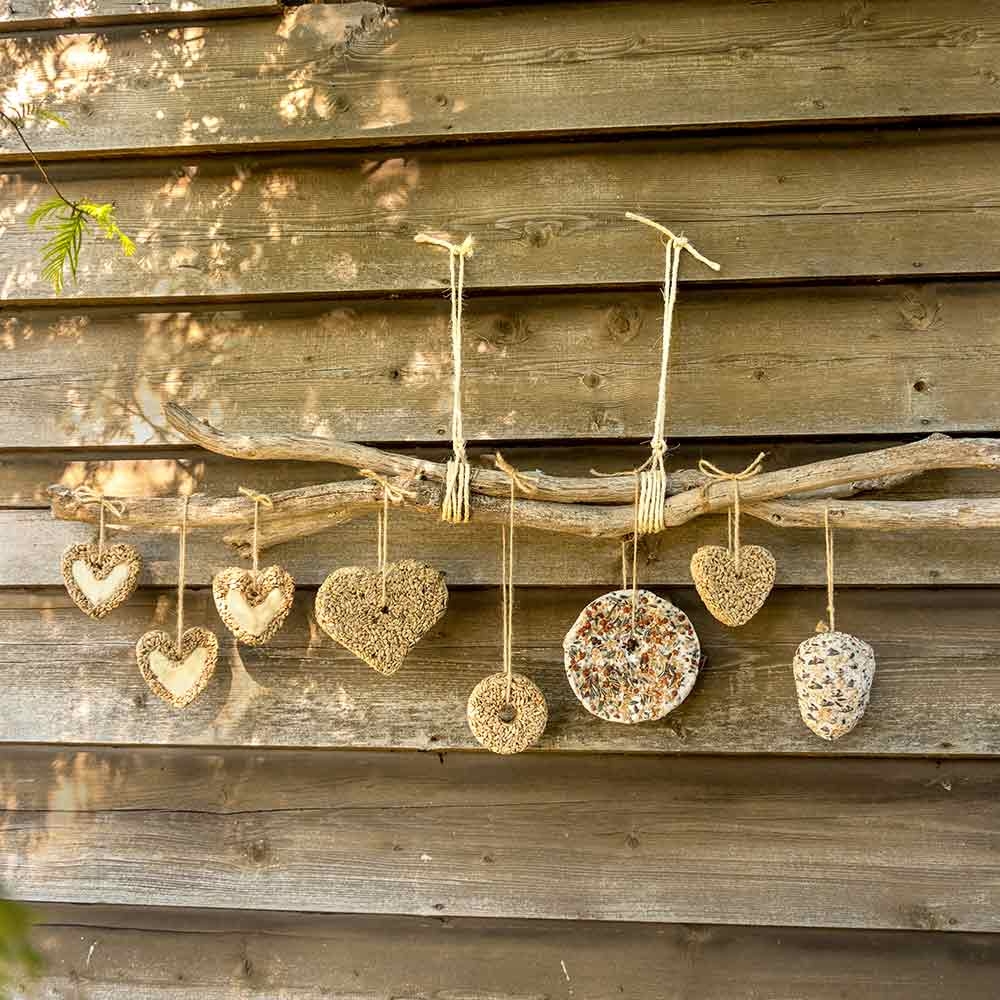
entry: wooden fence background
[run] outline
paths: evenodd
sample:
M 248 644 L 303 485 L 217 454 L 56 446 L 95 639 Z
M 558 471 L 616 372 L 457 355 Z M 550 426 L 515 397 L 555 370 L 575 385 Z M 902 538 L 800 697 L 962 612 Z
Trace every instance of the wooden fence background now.
M 824 610 L 822 538 L 747 521 L 745 535 L 776 551 L 780 587 L 752 624 L 733 632 L 711 621 L 692 590 L 686 564 L 694 547 L 724 534 L 724 519 L 704 519 L 646 542 L 640 572 L 692 615 L 709 659 L 692 697 L 661 724 L 621 728 L 592 719 L 568 692 L 560 640 L 583 604 L 618 581 L 617 545 L 524 534 L 517 571 L 516 662 L 544 688 L 552 714 L 540 751 L 509 760 L 472 752 L 463 706 L 474 682 L 500 667 L 497 531 L 393 518 L 392 549 L 447 569 L 453 596 L 447 617 L 394 678 L 380 678 L 320 634 L 311 615 L 312 591 L 332 567 L 372 559 L 374 522 L 366 519 L 274 553 L 302 584 L 291 621 L 268 648 L 240 650 L 226 637 L 215 681 L 189 710 L 179 713 L 150 696 L 133 662 L 135 638 L 173 615 L 174 539 L 137 537 L 147 561 L 142 593 L 102 624 L 82 617 L 59 587 L 60 550 L 90 532 L 49 518 L 45 486 L 89 482 L 119 496 L 274 489 L 351 474 L 335 467 L 227 461 L 183 445 L 164 424 L 162 401 L 174 398 L 227 429 L 310 431 L 441 455 L 447 438 L 450 371 L 444 257 L 412 243 L 424 227 L 475 237 L 467 311 L 466 430 L 484 452 L 499 442 L 518 466 L 566 472 L 632 467 L 651 428 L 659 350 L 659 246 L 622 214 L 631 208 L 680 227 L 723 271 L 685 267 L 672 367 L 671 435 L 684 443 L 672 462 L 740 464 L 764 448 L 771 468 L 928 434 L 1000 432 L 1000 4 L 992 0 L 686 0 L 466 5 L 331 3 L 285 9 L 273 0 L 13 1 L 0 11 L 0 63 L 7 101 L 38 100 L 69 118 L 69 130 L 35 125 L 28 134 L 67 190 L 116 200 L 123 226 L 142 244 L 134 261 L 91 242 L 78 284 L 58 299 L 39 277 L 41 235 L 23 224 L 45 189 L 11 133 L 0 136 L 0 671 L 1 881 L 13 895 L 38 904 L 46 972 L 17 996 L 87 1000 L 683 998 L 996 997 L 999 973 L 1000 533 L 839 534 L 839 623 L 874 644 L 880 663 L 870 710 L 857 731 L 830 747 L 799 723 L 789 661 Z M 191 539 L 189 617 L 223 635 L 207 589 L 213 570 L 232 560 L 217 537 Z M 917 478 L 894 496 L 996 495 L 994 475 L 951 471 Z

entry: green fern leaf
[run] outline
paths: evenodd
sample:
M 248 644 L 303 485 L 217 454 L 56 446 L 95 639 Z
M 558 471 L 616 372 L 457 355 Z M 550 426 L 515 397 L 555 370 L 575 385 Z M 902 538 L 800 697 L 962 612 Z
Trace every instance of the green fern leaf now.
M 50 283 L 58 295 L 64 289 L 64 273 L 67 267 L 72 277 L 76 281 L 78 271 L 80 251 L 88 217 L 73 208 L 69 214 L 48 226 L 54 235 L 42 248 L 43 267 L 42 276 Z
M 34 227 L 42 220 L 55 213 L 68 208 L 65 202 L 59 198 L 53 198 L 38 206 L 34 209 L 28 218 L 27 222 L 29 226 Z

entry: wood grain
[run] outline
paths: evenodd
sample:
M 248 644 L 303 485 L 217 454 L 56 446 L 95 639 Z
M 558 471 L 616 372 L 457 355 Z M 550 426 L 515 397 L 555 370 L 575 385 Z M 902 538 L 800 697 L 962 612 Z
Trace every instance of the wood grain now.
M 686 758 L 673 759 L 522 754 L 512 759 L 479 754 L 423 754 L 68 751 L 9 749 L 0 765 L 5 790 L 0 875 L 14 897 L 37 901 L 226 907 L 452 916 L 481 916 L 990 931 L 1000 928 L 1000 879 L 995 830 L 1000 814 L 1000 771 L 995 762 Z
M 703 999 L 839 1000 L 868 990 L 877 981 L 879 1000 L 941 1000 L 950 988 L 966 1000 L 993 1000 L 1000 967 L 1000 939 L 997 935 L 677 925 L 298 914 L 63 905 L 40 907 L 36 937 L 47 964 L 39 982 L 19 985 L 18 1000 L 79 996 L 104 1000 L 252 1000 L 355 1000 L 359 997 L 417 997 L 519 1000 L 544 996 L 553 1000 L 602 1000 L 623 994 L 634 1000 Z
M 173 313 L 145 313 L 130 309 L 11 311 L 0 317 L 5 376 L 0 382 L 0 447 L 115 446 L 177 442 L 162 413 L 164 399 L 179 402 L 226 430 L 248 433 L 301 432 L 365 441 L 445 441 L 449 427 L 451 363 L 447 303 L 436 299 L 194 309 Z M 682 291 L 671 355 L 669 431 L 671 438 L 996 430 L 1000 400 L 1000 283 L 946 283 Z M 656 292 L 627 292 L 475 298 L 466 307 L 463 396 L 466 433 L 473 439 L 648 438 L 654 417 L 662 300 Z
M 57 29 L 63 30 L 94 25 L 143 25 L 166 21 L 185 21 L 281 13 L 283 7 L 280 0 L 6 0 L 0 10 L 0 32 Z M 81 43 L 92 49 L 97 36 L 78 36 L 75 42 L 61 43 L 56 34 L 31 38 L 8 39 L 0 44 L 4 54 L 0 62 L 6 72 L 15 69 L 24 73 L 33 57 L 41 60 L 43 47 L 54 46 L 57 53 L 54 76 L 50 71 L 43 78 L 52 91 L 72 90 L 79 96 L 93 85 L 89 71 L 92 67 L 66 56 L 72 45 Z M 47 89 L 30 96 L 51 106 L 51 95 Z M 66 105 L 80 111 L 78 102 L 69 98 Z
M 185 147 L 211 151 L 266 147 L 357 145 L 669 129 L 994 116 L 1000 111 L 1000 95 L 992 74 L 1000 52 L 1000 12 L 991 4 L 954 0 L 945 7 L 930 0 L 885 0 L 875 8 L 825 0 L 803 0 L 791 6 L 698 0 L 652 2 L 535 4 L 488 10 L 432 11 L 381 10 L 376 3 L 308 5 L 279 18 L 203 23 L 202 4 L 185 13 L 187 27 L 127 27 L 70 36 L 44 34 L 8 40 L 0 64 L 30 95 L 75 123 L 71 130 L 38 129 L 33 137 L 42 151 L 59 155 L 157 153 Z M 58 6 L 49 0 L 16 1 L 15 27 L 44 27 L 43 12 Z M 102 7 L 86 1 L 77 6 L 109 22 L 140 6 L 119 1 Z M 152 20 L 178 4 L 159 1 L 143 15 Z M 255 9 L 252 3 L 230 0 L 227 10 Z M 7 136 L 3 152 L 24 155 Z M 259 13 L 278 6 L 261 2 Z
M 983 275 L 1000 270 L 1000 191 L 993 165 L 1000 142 L 1000 130 L 980 129 L 744 136 L 577 145 L 428 150 L 387 154 L 381 159 L 356 153 L 53 164 L 53 175 L 72 197 L 92 192 L 117 204 L 121 224 L 140 244 L 136 258 L 124 258 L 105 240 L 90 240 L 71 296 L 91 301 L 440 291 L 448 282 L 444 251 L 413 243 L 413 234 L 428 229 L 454 236 L 471 233 L 479 248 L 468 269 L 468 288 L 567 288 L 597 284 L 656 285 L 662 281 L 662 247 L 646 226 L 624 220 L 625 209 L 636 209 L 683 230 L 704 253 L 722 263 L 721 277 L 703 268 L 684 270 L 684 281 L 817 279 L 938 275 Z M 43 192 L 33 168 L 15 165 L 4 176 L 7 230 L 0 245 L 0 296 L 13 304 L 54 299 L 54 291 L 39 277 L 39 252 L 45 234 L 27 230 L 22 223 Z
M 221 640 L 220 668 L 207 691 L 185 712 L 177 712 L 150 695 L 135 665 L 134 643 L 146 630 L 173 626 L 173 595 L 143 590 L 110 618 L 96 624 L 73 607 L 63 592 L 0 592 L 0 669 L 6 681 L 0 707 L 0 735 L 7 742 L 438 749 L 475 749 L 464 715 L 468 693 L 483 676 L 501 669 L 499 593 L 490 591 L 452 590 L 448 614 L 391 679 L 376 674 L 322 634 L 314 623 L 311 591 L 299 591 L 292 617 L 269 646 L 238 650 L 218 620 L 209 592 L 191 592 L 186 601 L 186 620 L 210 627 Z M 757 618 L 740 630 L 730 631 L 715 623 L 690 587 L 669 594 L 692 618 L 708 661 L 690 698 L 660 724 L 632 726 L 603 723 L 589 715 L 571 694 L 563 669 L 562 638 L 585 604 L 599 589 L 520 590 L 515 614 L 515 665 L 542 686 L 551 716 L 540 749 L 599 752 L 950 755 L 1000 754 L 1000 679 L 994 666 L 1000 653 L 999 592 L 995 590 L 844 590 L 838 596 L 838 623 L 875 645 L 879 669 L 869 710 L 857 730 L 832 745 L 813 737 L 799 719 L 790 665 L 795 650 L 825 612 L 823 591 L 775 591 Z

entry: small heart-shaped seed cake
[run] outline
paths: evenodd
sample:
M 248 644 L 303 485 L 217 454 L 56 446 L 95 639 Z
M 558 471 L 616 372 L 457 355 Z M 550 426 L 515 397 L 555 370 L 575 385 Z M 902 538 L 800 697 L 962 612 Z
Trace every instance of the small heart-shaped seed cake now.
M 182 708 L 190 704 L 207 686 L 215 670 L 218 654 L 218 639 L 207 628 L 195 627 L 184 631 L 180 651 L 173 639 L 165 632 L 157 630 L 148 632 L 139 639 L 136 648 L 137 661 L 142 675 L 153 692 L 172 705 Z
M 847 633 L 835 631 L 817 633 L 799 644 L 793 662 L 793 668 L 800 713 L 807 727 L 820 738 L 833 741 L 851 731 L 861 719 L 867 707 L 876 668 L 875 653 L 868 643 Z
M 228 567 L 218 572 L 213 579 L 213 596 L 220 617 L 227 628 L 242 643 L 253 646 L 267 643 L 282 626 L 292 607 L 295 589 L 294 579 L 280 566 L 271 566 L 256 572 L 238 567 Z
M 331 573 L 319 588 L 315 604 L 317 621 L 329 636 L 380 673 L 391 674 L 398 670 L 409 651 L 444 616 L 448 596 L 444 573 L 410 559 L 387 565 L 384 602 L 382 596 L 382 579 L 380 570 L 346 566 Z
M 689 568 L 697 590 L 708 611 L 720 622 L 731 627 L 738 627 L 749 621 L 762 607 L 774 585 L 776 572 L 776 560 L 768 549 L 754 545 L 747 545 L 740 548 L 740 569 L 737 573 L 733 552 L 721 546 L 704 546 L 695 551 Z
M 97 543 L 83 543 L 69 547 L 62 555 L 61 569 L 67 591 L 74 602 L 85 614 L 96 619 L 101 619 L 128 599 L 136 589 L 142 567 L 142 558 L 133 546 L 124 543 L 105 546 L 102 554 Z
M 688 616 L 669 601 L 645 590 L 638 590 L 633 618 L 633 590 L 620 590 L 603 595 L 586 606 L 564 640 L 565 667 L 571 688 L 585 708 L 594 715 L 608 721 L 632 724 L 660 719 L 682 703 L 693 687 L 700 668 L 700 643 Z

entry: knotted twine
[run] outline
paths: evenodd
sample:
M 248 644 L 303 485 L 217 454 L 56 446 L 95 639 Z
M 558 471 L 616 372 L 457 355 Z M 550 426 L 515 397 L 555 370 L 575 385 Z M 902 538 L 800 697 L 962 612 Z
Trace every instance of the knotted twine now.
M 451 315 L 450 320 L 453 368 L 452 383 L 451 431 L 453 454 L 446 466 L 445 490 L 442 506 L 442 519 L 451 523 L 463 523 L 470 520 L 470 486 L 471 470 L 467 460 L 462 415 L 462 317 L 465 267 L 465 258 L 473 254 L 471 234 L 458 244 L 422 233 L 414 237 L 415 242 L 431 244 L 446 249 L 449 253 Z
M 638 530 L 642 533 L 654 533 L 664 530 L 666 483 L 665 455 L 667 451 L 666 430 L 666 411 L 670 346 L 681 256 L 684 251 L 715 271 L 719 271 L 722 266 L 699 253 L 685 237 L 678 235 L 655 221 L 634 212 L 626 212 L 625 217 L 654 228 L 663 236 L 666 250 L 663 294 L 664 302 L 661 361 L 656 410 L 650 456 L 637 471 L 639 478 L 639 496 L 637 508 Z
M 724 471 L 706 459 L 699 460 L 699 470 L 710 479 L 702 489 L 706 498 L 712 485 L 719 482 L 731 482 L 733 486 L 733 506 L 727 510 L 728 528 L 728 547 L 733 556 L 733 565 L 736 573 L 740 574 L 740 483 L 757 475 L 761 470 L 766 453 L 762 451 L 749 465 L 739 472 L 733 473 Z
M 182 513 L 179 534 L 178 576 L 177 593 L 177 638 L 176 642 L 178 654 L 182 653 L 182 643 L 184 631 L 184 591 L 186 571 L 186 551 L 188 520 L 189 495 L 185 494 L 182 499 Z
M 502 596 L 502 652 L 504 673 L 506 678 L 505 699 L 509 707 L 512 681 L 514 582 L 513 584 L 515 503 L 517 491 L 530 495 L 537 491 L 537 487 L 531 479 L 523 475 L 503 458 L 499 450 L 494 457 L 494 463 L 497 468 L 508 476 L 510 483 L 509 503 L 507 524 L 501 528 L 502 552 L 501 592 Z
M 273 510 L 273 501 L 268 495 L 254 491 L 248 487 L 240 486 L 238 492 L 254 502 L 254 515 L 252 545 L 252 571 L 255 577 L 259 574 L 259 537 L 260 509 L 262 505 Z
M 98 559 L 103 559 L 105 543 L 106 526 L 105 515 L 106 510 L 119 519 L 123 516 L 125 509 L 125 503 L 118 501 L 112 501 L 105 498 L 103 494 L 87 486 L 80 486 L 73 490 L 73 496 L 76 501 L 84 505 L 99 504 Z
M 359 471 L 360 475 L 379 484 L 382 489 L 382 505 L 378 512 L 376 565 L 381 577 L 381 600 L 384 607 L 387 601 L 388 541 L 388 514 L 390 501 L 394 504 L 401 503 L 406 495 L 403 490 L 384 477 L 373 470 L 365 469 Z

